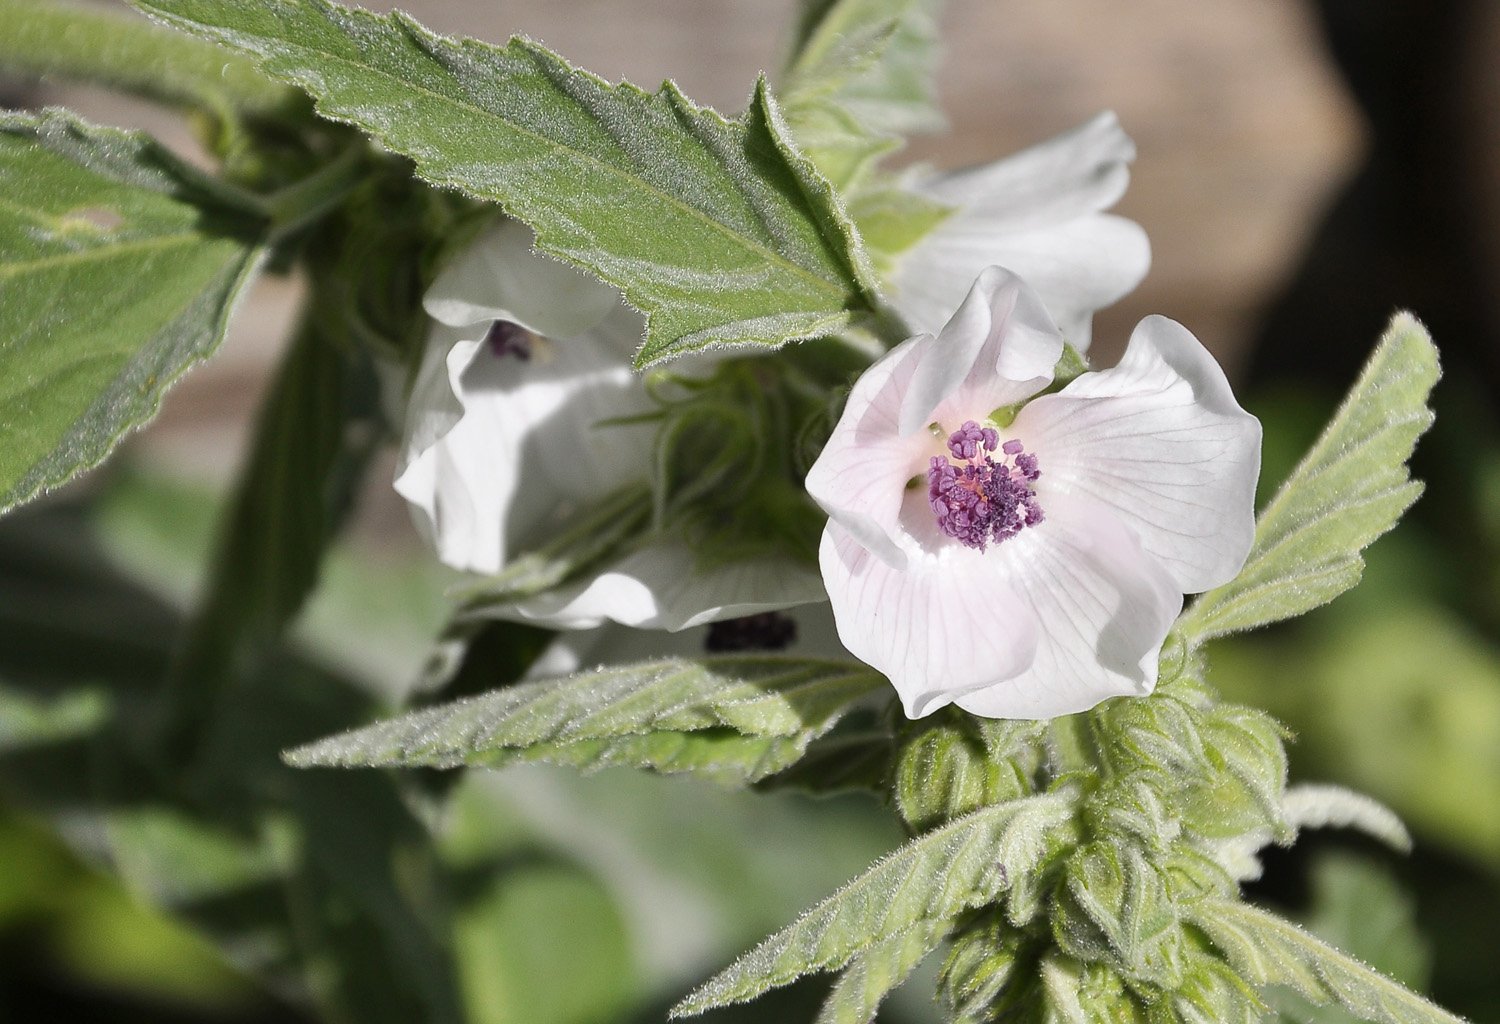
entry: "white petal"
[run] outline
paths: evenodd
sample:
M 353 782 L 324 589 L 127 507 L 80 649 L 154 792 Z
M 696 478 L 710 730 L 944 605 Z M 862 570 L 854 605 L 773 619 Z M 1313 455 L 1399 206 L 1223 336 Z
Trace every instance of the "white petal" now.
M 1182 592 L 1198 593 L 1228 581 L 1239 571 L 1250 548 L 1254 530 L 1253 495 L 1260 464 L 1260 423 L 1237 404 L 1222 371 L 1203 347 L 1183 326 L 1163 317 L 1149 317 L 1135 329 L 1123 360 L 1114 369 L 1080 376 L 1059 393 L 1037 399 L 1023 409 L 1009 431 L 1038 456 L 1042 473 L 1036 492 L 1046 512 L 1056 494 L 1084 494 L 1106 505 L 1137 535 L 1144 550 L 1166 565 Z
M 951 432 L 967 419 L 983 419 L 996 409 L 1023 401 L 1049 385 L 1063 349 L 1063 338 L 1035 292 L 1015 274 L 1001 267 L 984 267 L 961 305 L 922 356 L 901 406 L 901 433 L 913 434 L 935 421 Z
M 1047 509 L 1047 520 L 998 545 L 989 555 L 997 564 L 994 570 L 1014 587 L 1039 628 L 1034 658 L 1024 670 L 994 685 L 956 697 L 957 706 L 984 717 L 1042 719 L 1083 711 L 1111 696 L 1148 694 L 1155 686 L 1161 644 L 1182 606 L 1182 594 L 1164 568 L 1142 550 L 1132 533 L 1102 508 L 1082 498 Z
M 1128 163 L 1135 149 L 1111 114 L 1103 114 L 1075 131 L 995 164 L 928 180 L 916 187 L 937 200 L 956 206 L 956 211 L 903 257 L 892 280 L 892 301 L 914 330 L 936 332 L 982 267 L 1005 266 L 1032 284 L 1070 342 L 1083 351 L 1089 346 L 1091 313 L 1115 301 L 1138 284 L 1149 268 L 1150 250 L 1144 232 L 1129 220 L 1099 214 L 1119 198 L 1128 180 Z
M 895 569 L 858 543 L 834 521 L 825 530 L 820 548 L 820 562 L 842 644 L 892 680 L 909 717 L 921 717 L 973 691 L 1012 677 L 1032 663 L 1038 643 L 1037 621 L 1010 584 L 983 552 L 951 547 L 940 555 L 911 560 L 906 570 Z
M 1144 231 L 1133 222 L 1111 215 L 1095 214 L 1052 225 L 1012 231 L 975 215 L 957 214 L 909 253 L 895 278 L 892 300 L 914 329 L 929 330 L 959 298 L 961 283 L 982 267 L 999 264 L 1013 271 L 1033 287 L 1069 342 L 1083 352 L 1090 345 L 1092 314 L 1130 292 L 1144 277 L 1150 265 L 1150 248 Z
M 1129 179 L 1128 163 L 1135 158 L 1135 147 L 1112 112 L 1103 112 L 1077 128 L 1000 161 L 957 172 L 932 177 L 919 185 L 922 191 L 940 202 L 976 212 L 1012 230 L 1051 224 L 1109 208 L 1123 195 Z
M 636 315 L 624 309 L 590 332 L 564 341 L 541 343 L 530 361 L 495 356 L 481 338 L 460 338 L 439 361 L 442 346 L 458 331 L 440 327 L 434 331 L 410 400 L 397 491 L 411 503 L 419 523 L 446 564 L 481 574 L 502 569 L 511 548 L 537 525 L 628 482 L 648 477 L 651 425 L 600 426 L 602 420 L 636 415 L 655 407 L 617 349 L 619 331 L 609 326 L 621 320 L 639 322 Z
M 906 484 L 914 476 L 925 471 L 933 440 L 919 434 L 903 436 L 899 428 L 902 402 L 924 353 L 936 342 L 932 336 L 913 337 L 894 348 L 861 375 L 852 388 L 842 414 L 822 452 L 810 468 L 805 481 L 806 490 L 825 512 L 865 546 L 896 567 L 906 562 L 900 523 Z
M 609 621 L 642 629 L 679 630 L 725 618 L 732 618 L 824 600 L 824 591 L 817 573 L 792 559 L 766 559 L 732 562 L 705 569 L 697 565 L 691 551 L 682 543 L 664 540 L 634 552 L 592 578 L 548 592 L 494 613 L 499 616 L 565 629 L 590 629 Z
M 457 255 L 441 272 L 423 299 L 426 312 L 442 323 L 459 326 L 503 320 L 517 323 L 531 332 L 549 338 L 569 338 L 595 327 L 622 302 L 619 291 L 579 270 L 533 251 L 534 235 L 525 224 L 506 218 L 486 228 L 467 250 Z M 631 350 L 639 344 L 641 336 L 635 337 Z

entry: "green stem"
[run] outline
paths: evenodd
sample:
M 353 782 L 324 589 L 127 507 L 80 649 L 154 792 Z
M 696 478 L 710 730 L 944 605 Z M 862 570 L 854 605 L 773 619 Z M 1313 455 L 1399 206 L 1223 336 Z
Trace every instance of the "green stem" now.
M 361 142 L 350 145 L 335 159 L 307 177 L 267 197 L 264 201 L 271 220 L 273 240 L 283 238 L 319 219 L 338 206 L 358 186 L 367 179 L 368 171 L 365 160 L 369 149 Z
M 238 115 L 273 115 L 295 109 L 301 94 L 261 75 L 249 62 L 210 43 L 152 24 L 144 19 L 54 0 L 0 0 L 0 70 L 25 77 L 56 76 L 115 88 L 169 105 L 202 109 L 228 122 Z

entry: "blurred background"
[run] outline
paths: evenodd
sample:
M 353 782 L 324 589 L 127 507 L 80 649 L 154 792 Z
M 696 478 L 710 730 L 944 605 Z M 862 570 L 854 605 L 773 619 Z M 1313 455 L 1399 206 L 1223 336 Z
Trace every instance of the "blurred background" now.
M 940 84 L 950 130 L 915 142 L 901 158 L 951 168 L 1001 157 L 1113 108 L 1140 148 L 1130 189 L 1117 210 L 1146 227 L 1156 258 L 1143 287 L 1097 319 L 1095 359 L 1111 363 L 1137 319 L 1155 311 L 1185 322 L 1220 359 L 1268 431 L 1263 485 L 1273 488 L 1318 431 L 1395 308 L 1408 307 L 1427 323 L 1445 357 L 1436 424 L 1414 463 L 1430 490 L 1400 529 L 1373 547 L 1364 584 L 1331 606 L 1281 629 L 1217 645 L 1212 680 L 1234 698 L 1270 709 L 1294 730 L 1293 777 L 1347 783 L 1391 804 L 1414 828 L 1418 852 L 1403 859 L 1350 836 L 1314 834 L 1272 857 L 1257 894 L 1475 1021 L 1500 1021 L 1500 464 L 1500 4 L 1485 0 L 1170 0 L 949 1 Z M 288 820 L 248 814 L 214 833 L 111 777 L 95 729 L 120 692 L 149 692 L 200 577 L 219 491 L 231 478 L 259 397 L 287 337 L 299 282 L 268 278 L 244 305 L 223 351 L 170 393 L 160 418 L 105 470 L 0 524 L 0 681 L 14 688 L 0 709 L 0 1020 L 68 1010 L 79 1020 L 244 1021 L 339 1019 L 332 1005 L 402 1018 L 565 1024 L 662 1019 L 672 997 L 898 841 L 886 814 L 869 803 L 721 792 L 699 785 L 609 773 L 588 779 L 534 768 L 463 780 L 441 823 L 444 841 L 435 855 L 416 839 L 431 807 L 410 793 L 285 792 L 271 760 L 262 779 Z M 793 0 L 411 0 L 401 6 L 435 29 L 497 41 L 524 32 L 601 75 L 650 85 L 670 75 L 697 101 L 738 111 L 758 70 L 777 68 Z M 422 552 L 379 466 L 358 517 L 284 658 L 265 668 L 281 696 L 245 713 L 273 719 L 277 700 L 304 702 L 329 678 L 356 700 L 392 702 L 415 675 L 443 612 L 442 578 Z M 63 104 L 103 123 L 143 127 L 191 152 L 191 136 L 170 113 L 62 83 L 8 83 L 0 92 L 11 105 Z M 444 926 L 407 917 L 425 881 L 431 856 L 451 880 Z M 326 961 L 321 927 L 361 934 L 371 947 L 363 975 Z M 810 1020 L 817 992 L 790 995 L 722 1020 Z M 882 1020 L 932 1020 L 920 979 Z M 378 836 L 378 858 L 359 830 L 379 814 L 399 823 Z M 319 862 L 314 821 L 323 820 L 339 857 Z M 1287 1019 L 1338 1020 L 1292 1007 Z

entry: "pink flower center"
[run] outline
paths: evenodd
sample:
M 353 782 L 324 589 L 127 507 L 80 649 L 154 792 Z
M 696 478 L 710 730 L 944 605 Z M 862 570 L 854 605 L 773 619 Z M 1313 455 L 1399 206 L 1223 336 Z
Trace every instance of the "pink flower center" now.
M 1037 456 L 1024 452 L 1023 442 L 1013 439 L 1000 444 L 997 431 L 968 420 L 946 440 L 952 459 L 936 456 L 931 459 L 928 475 L 929 502 L 941 532 L 969 547 L 984 550 L 989 542 L 999 543 L 1044 520 L 1033 485 L 1040 475 Z
M 529 362 L 533 354 L 533 335 L 518 324 L 503 320 L 497 320 L 492 323 L 485 337 L 485 341 L 497 358 L 512 356 L 523 362 Z

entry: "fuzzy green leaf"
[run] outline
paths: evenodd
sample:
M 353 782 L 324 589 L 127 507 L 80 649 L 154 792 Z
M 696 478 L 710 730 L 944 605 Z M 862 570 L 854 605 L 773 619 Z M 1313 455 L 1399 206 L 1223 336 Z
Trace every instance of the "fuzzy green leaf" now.
M 889 993 L 902 983 L 918 965 L 939 946 L 952 926 L 950 921 L 920 923 L 871 947 L 856 957 L 844 971 L 823 1005 L 814 1024 L 871 1024 L 881 1004 Z
M 425 178 L 495 202 L 536 230 L 540 249 L 589 270 L 622 290 L 649 318 L 640 366 L 711 345 L 775 345 L 834 332 L 871 301 L 873 277 L 853 229 L 826 181 L 791 147 L 774 101 L 762 84 L 743 118 L 731 121 L 691 103 L 669 82 L 653 95 L 627 84 L 613 85 L 573 67 L 547 49 L 519 37 L 503 47 L 436 35 L 399 12 L 385 16 L 315 0 L 135 0 L 149 14 L 257 57 L 264 72 L 305 87 L 326 116 L 361 127 L 388 149 L 411 157 Z
M 1324 784 L 1303 784 L 1289 787 L 1283 797 L 1283 812 L 1288 825 L 1295 829 L 1330 827 L 1356 829 L 1400 852 L 1407 853 L 1412 849 L 1412 839 L 1404 824 L 1395 812 L 1370 797 L 1341 786 Z
M 0 513 L 102 462 L 125 434 L 152 419 L 167 388 L 195 363 L 212 353 L 224 335 L 230 311 L 256 265 L 263 226 L 250 202 L 219 188 L 142 134 L 95 127 L 61 111 L 0 114 L 0 406 L 7 410 L 0 438 Z
M 811 972 L 840 968 L 857 956 L 922 923 L 946 921 L 968 909 L 991 901 L 1048 855 L 1058 843 L 1070 837 L 1075 795 L 1064 790 L 985 808 L 909 842 L 829 898 L 807 911 L 797 922 L 771 936 L 677 1005 L 671 1015 L 681 1018 L 751 998 Z
M 1260 985 L 1286 985 L 1317 1005 L 1337 1004 L 1370 1024 L 1463 1024 L 1458 1018 L 1369 967 L 1316 938 L 1294 924 L 1264 910 L 1236 901 L 1205 901 L 1191 910 L 1193 923 L 1202 929 L 1241 975 Z
M 419 766 L 497 765 L 526 761 L 544 761 L 590 768 L 626 763 L 666 772 L 696 771 L 727 781 L 752 782 L 794 763 L 811 740 L 831 727 L 857 700 L 885 685 L 881 676 L 858 664 L 767 656 L 735 656 L 688 661 L 670 660 L 601 669 L 564 678 L 516 685 L 475 698 L 429 708 L 293 750 L 285 758 L 295 766 Z
M 1194 643 L 1296 616 L 1330 601 L 1359 582 L 1363 567 L 1362 550 L 1392 527 L 1421 493 L 1422 483 L 1410 479 L 1406 464 L 1418 440 L 1434 419 L 1426 401 L 1440 374 L 1437 350 L 1423 326 L 1408 313 L 1397 314 L 1347 398 L 1319 439 L 1260 514 L 1253 547 L 1244 568 L 1233 581 L 1203 595 L 1183 617 L 1179 629 Z
M 900 146 L 903 134 L 940 128 L 944 121 L 935 103 L 933 80 L 937 57 L 936 0 L 822 0 L 807 7 L 798 30 L 795 51 L 778 88 L 787 120 L 800 145 L 822 172 L 841 189 L 855 183 L 874 159 Z

